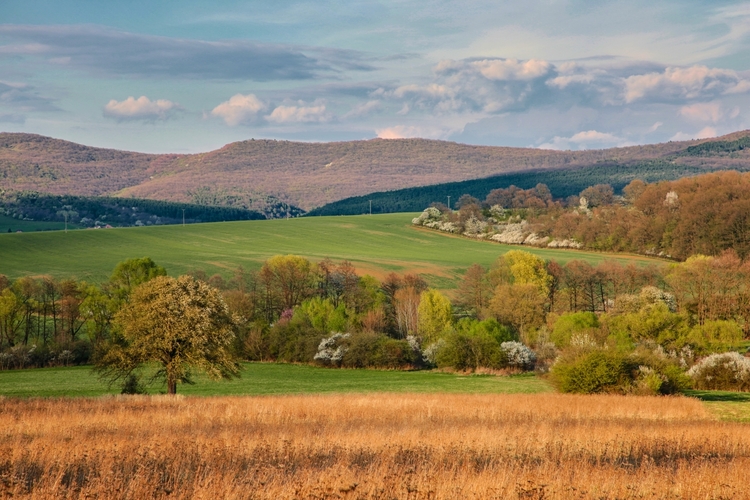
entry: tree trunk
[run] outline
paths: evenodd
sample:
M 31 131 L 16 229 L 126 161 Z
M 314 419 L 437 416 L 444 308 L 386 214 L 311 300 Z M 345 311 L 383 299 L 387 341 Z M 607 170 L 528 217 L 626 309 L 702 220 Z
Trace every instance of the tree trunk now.
M 176 380 L 172 378 L 168 378 L 167 383 L 167 393 L 170 395 L 176 395 L 177 384 Z

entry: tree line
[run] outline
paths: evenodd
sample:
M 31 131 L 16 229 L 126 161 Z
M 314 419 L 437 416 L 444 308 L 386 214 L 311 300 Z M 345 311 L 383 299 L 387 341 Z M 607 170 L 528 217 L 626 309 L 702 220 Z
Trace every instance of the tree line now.
M 544 183 L 528 189 L 511 186 L 490 191 L 483 201 L 469 195 L 460 196 L 452 211 L 442 203 L 433 203 L 433 208 L 423 214 L 415 223 L 478 238 L 485 238 L 507 243 L 521 243 L 542 246 L 554 246 L 567 241 L 566 246 L 602 251 L 640 253 L 684 260 L 693 255 L 718 255 L 726 249 L 733 249 L 741 259 L 750 254 L 750 173 L 726 171 L 654 183 L 633 180 L 623 188 L 623 196 L 618 196 L 610 184 L 597 184 L 565 199 L 554 198 L 549 188 Z
M 466 194 L 482 200 L 494 189 L 504 189 L 514 185 L 523 189 L 530 189 L 541 183 L 546 185 L 555 198 L 564 199 L 576 195 L 588 187 L 599 184 L 610 184 L 618 194 L 630 182 L 636 179 L 652 182 L 675 179 L 706 173 L 704 168 L 688 165 L 684 165 L 667 160 L 657 159 L 630 163 L 601 163 L 591 166 L 576 167 L 548 170 L 536 170 L 491 176 L 486 178 L 455 182 L 435 184 L 430 184 L 429 178 L 424 180 L 424 186 L 375 193 L 343 199 L 311 210 L 307 215 L 357 215 L 370 213 L 370 202 L 372 202 L 372 213 L 417 212 L 434 202 L 448 203 L 448 197 L 455 203 L 462 195 Z
M 191 379 L 191 366 L 221 378 L 238 375 L 237 360 L 316 363 L 334 367 L 412 369 L 435 367 L 454 370 L 548 371 L 562 389 L 583 392 L 604 391 L 670 393 L 688 386 L 686 371 L 707 355 L 740 349 L 750 330 L 750 265 L 730 249 L 717 257 L 695 256 L 680 264 L 641 267 L 609 261 L 595 266 L 579 259 L 562 265 L 517 249 L 501 256 L 489 270 L 475 264 L 468 269 L 455 290 L 446 293 L 431 288 L 420 275 L 391 273 L 380 280 L 368 275 L 359 275 L 351 263 L 326 260 L 316 263 L 295 255 L 272 256 L 257 271 L 238 268 L 231 278 L 194 271 L 180 278 L 167 278 L 166 270 L 147 258 L 120 262 L 107 282 L 100 285 L 45 278 L 0 279 L 0 362 L 3 368 L 95 363 L 103 376 L 121 384 L 126 392 L 142 391 L 143 367 L 153 360 L 163 365 L 154 376 L 163 378 L 170 392 Z M 600 380 L 580 380 L 593 370 L 607 374 Z
M 73 227 L 121 226 L 173 224 L 186 223 L 231 221 L 238 220 L 259 220 L 267 218 L 263 213 L 238 207 L 212 206 L 156 200 L 130 198 L 92 197 L 65 195 L 56 195 L 34 192 L 0 191 L 0 213 L 19 220 L 27 220 L 51 222 L 68 222 Z

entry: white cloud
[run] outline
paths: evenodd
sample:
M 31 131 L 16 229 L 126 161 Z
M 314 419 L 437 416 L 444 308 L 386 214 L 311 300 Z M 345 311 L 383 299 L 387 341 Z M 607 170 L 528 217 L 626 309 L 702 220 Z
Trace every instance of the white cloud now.
M 680 109 L 680 115 L 692 121 L 718 123 L 724 116 L 724 112 L 720 103 L 716 102 L 711 102 L 709 103 L 700 103 L 684 106 Z
M 455 91 L 444 85 L 434 84 L 423 86 L 412 84 L 401 86 L 395 89 L 392 94 L 399 99 L 409 95 L 419 95 L 436 98 L 451 97 Z
M 553 70 L 554 66 L 547 61 L 536 59 L 530 59 L 522 62 L 517 59 L 511 58 L 509 59 L 457 60 L 443 60 L 436 64 L 433 70 L 436 75 L 447 75 L 459 73 L 464 73 L 478 75 L 485 79 L 493 81 L 527 81 L 546 76 Z
M 613 134 L 601 132 L 593 130 L 579 132 L 569 137 L 556 136 L 549 142 L 544 143 L 538 146 L 539 149 L 550 149 L 561 150 L 580 149 L 603 148 L 629 145 L 630 142 Z
M 373 100 L 360 104 L 356 106 L 342 117 L 344 119 L 356 118 L 366 116 L 380 108 L 381 104 L 379 100 Z
M 164 120 L 170 117 L 181 108 L 178 104 L 168 100 L 161 99 L 152 101 L 146 96 L 142 96 L 137 99 L 131 96 L 123 101 L 111 100 L 105 105 L 103 112 L 104 116 L 120 120 L 143 120 L 147 121 Z
M 243 123 L 251 122 L 257 118 L 258 113 L 266 109 L 266 105 L 253 94 L 242 95 L 238 93 L 230 98 L 229 100 L 222 103 L 217 106 L 211 111 L 211 115 L 222 118 L 229 126 L 236 126 Z
M 656 121 L 648 130 L 648 133 L 652 133 L 654 132 L 662 126 L 664 125 L 664 123 L 660 121 Z
M 552 66 L 549 62 L 536 59 L 531 59 L 523 62 L 516 59 L 500 59 L 476 61 L 471 63 L 484 77 L 490 80 L 499 80 L 503 81 L 514 80 L 530 80 L 538 78 L 548 74 Z
M 693 134 L 687 133 L 679 132 L 674 135 L 669 139 L 672 141 L 684 141 L 696 139 L 703 139 L 715 137 L 719 135 L 717 130 L 713 127 L 705 127 L 698 132 Z
M 299 105 L 281 105 L 275 108 L 270 114 L 265 117 L 268 121 L 276 123 L 302 123 L 325 122 L 331 120 L 332 116 L 326 112 L 326 106 L 322 103 L 314 103 L 309 107 L 300 101 Z
M 642 99 L 647 99 L 653 101 L 676 101 L 730 94 L 744 93 L 750 91 L 750 81 L 746 80 L 736 71 L 696 65 L 687 68 L 669 67 L 661 73 L 652 73 L 628 76 L 624 81 L 624 97 L 626 102 L 630 103 Z
M 449 135 L 448 131 L 441 129 L 432 127 L 414 126 L 399 125 L 391 127 L 376 130 L 377 137 L 383 139 L 423 138 L 436 139 L 443 139 Z

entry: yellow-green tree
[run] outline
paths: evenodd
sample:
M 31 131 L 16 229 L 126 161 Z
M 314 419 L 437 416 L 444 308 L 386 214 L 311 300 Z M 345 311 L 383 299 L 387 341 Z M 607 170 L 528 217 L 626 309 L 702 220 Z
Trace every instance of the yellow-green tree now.
M 190 382 L 190 370 L 195 368 L 204 372 L 212 379 L 229 378 L 239 375 L 239 366 L 232 353 L 230 347 L 235 337 L 235 324 L 219 291 L 189 276 L 174 278 L 161 276 L 142 284 L 131 291 L 129 302 L 115 315 L 115 324 L 118 328 L 108 352 L 99 360 L 97 368 L 101 375 L 113 382 L 131 376 L 147 363 L 157 363 L 159 368 L 155 376 L 165 380 L 168 394 L 176 394 L 177 382 Z
M 437 339 L 452 323 L 452 309 L 451 304 L 448 298 L 437 290 L 431 289 L 424 291 L 421 295 L 418 310 L 418 324 L 417 333 L 428 343 Z
M 500 267 L 506 266 L 512 278 L 513 284 L 520 285 L 530 284 L 535 286 L 542 295 L 547 296 L 549 292 L 549 288 L 553 278 L 548 274 L 544 260 L 528 252 L 519 250 L 513 250 L 508 252 L 500 258 Z

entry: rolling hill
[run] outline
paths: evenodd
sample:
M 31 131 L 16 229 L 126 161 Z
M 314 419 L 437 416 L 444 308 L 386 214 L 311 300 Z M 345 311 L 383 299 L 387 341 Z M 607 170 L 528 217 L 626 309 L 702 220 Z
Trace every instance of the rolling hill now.
M 559 151 L 519 148 L 476 146 L 421 139 L 375 140 L 325 143 L 304 143 L 269 140 L 252 140 L 233 143 L 211 152 L 188 155 L 166 154 L 155 155 L 96 148 L 31 134 L 0 133 L 0 189 L 33 191 L 84 196 L 118 196 L 243 207 L 258 210 L 267 202 L 280 200 L 308 210 L 342 199 L 374 192 L 482 178 L 506 173 L 591 167 L 614 169 L 648 161 L 665 161 L 681 168 L 706 169 L 746 169 L 750 161 L 750 148 L 744 148 L 750 130 L 714 139 L 585 151 Z M 730 146 L 710 147 L 701 144 L 717 142 Z
M 98 230 L 55 231 L 17 234 L 0 234 L 0 273 L 13 279 L 25 276 L 51 275 L 60 278 L 74 277 L 95 282 L 105 281 L 117 263 L 126 259 L 147 256 L 166 268 L 169 274 L 177 276 L 193 269 L 203 269 L 210 275 L 217 272 L 229 278 L 240 264 L 246 269 L 258 269 L 267 258 L 279 254 L 297 254 L 318 262 L 326 258 L 351 261 L 360 273 L 368 273 L 380 278 L 392 271 L 400 273 L 413 272 L 423 275 L 432 286 L 445 289 L 453 288 L 460 277 L 472 263 L 489 266 L 502 254 L 517 247 L 453 236 L 413 227 L 410 220 L 418 214 L 401 213 L 370 216 L 304 218 L 211 223 L 202 224 L 121 228 Z M 572 259 L 582 259 L 595 263 L 609 259 L 642 264 L 663 262 L 649 257 L 559 249 L 523 248 L 543 258 L 565 262 Z

